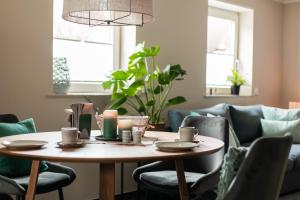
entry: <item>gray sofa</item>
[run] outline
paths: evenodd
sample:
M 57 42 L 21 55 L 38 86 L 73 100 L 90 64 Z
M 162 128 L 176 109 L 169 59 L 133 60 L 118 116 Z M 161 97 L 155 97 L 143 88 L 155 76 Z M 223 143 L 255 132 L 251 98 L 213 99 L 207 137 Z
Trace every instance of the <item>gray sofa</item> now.
M 264 118 L 261 106 L 262 105 L 241 106 L 226 104 L 219 104 L 210 108 L 187 110 L 189 111 L 183 110 L 173 109 L 168 112 L 168 120 L 171 131 L 177 132 L 184 118 L 189 115 L 203 115 L 212 114 L 218 116 L 223 116 L 228 120 L 241 144 L 241 146 L 248 146 L 256 139 L 262 136 L 262 129 L 260 121 L 261 118 Z M 281 191 L 281 194 L 284 194 L 295 191 L 300 190 L 300 144 L 293 144 L 289 156 L 288 163 L 286 172 Z

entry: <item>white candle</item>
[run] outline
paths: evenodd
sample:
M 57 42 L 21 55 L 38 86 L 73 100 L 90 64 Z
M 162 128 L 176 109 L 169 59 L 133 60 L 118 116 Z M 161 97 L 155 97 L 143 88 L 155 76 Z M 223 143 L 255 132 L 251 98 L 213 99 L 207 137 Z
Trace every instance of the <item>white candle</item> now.
M 103 118 L 107 118 L 105 119 L 112 118 L 117 118 L 118 117 L 118 113 L 117 110 L 105 110 L 103 113 Z
M 118 128 L 120 129 L 127 130 L 131 130 L 133 125 L 132 120 L 129 120 L 125 119 L 123 120 L 118 120 Z

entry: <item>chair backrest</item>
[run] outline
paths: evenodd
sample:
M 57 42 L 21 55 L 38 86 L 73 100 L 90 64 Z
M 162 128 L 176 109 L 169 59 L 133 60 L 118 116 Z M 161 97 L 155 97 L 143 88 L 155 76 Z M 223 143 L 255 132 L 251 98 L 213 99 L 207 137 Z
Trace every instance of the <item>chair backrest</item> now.
M 190 159 L 186 160 L 185 165 L 188 165 L 189 170 L 191 170 L 195 172 L 206 173 L 213 171 L 220 167 L 223 161 L 224 155 L 227 152 L 229 143 L 229 126 L 228 122 L 225 118 L 221 117 L 216 117 L 196 116 L 188 116 L 183 120 L 182 126 L 191 126 L 196 128 L 199 130 L 199 134 L 202 135 L 216 138 L 224 142 L 224 147 L 219 151 L 213 154 L 206 156 L 202 156 L 198 158 L 194 159 Z
M 13 114 L 0 114 L 0 123 L 15 123 L 19 122 L 19 120 L 17 116 Z
M 276 200 L 279 195 L 283 179 L 287 163 L 288 157 L 292 143 L 292 136 L 286 136 L 284 137 L 277 137 L 261 138 L 255 141 L 251 146 L 238 172 L 236 177 L 233 181 L 228 191 L 225 196 L 224 200 Z

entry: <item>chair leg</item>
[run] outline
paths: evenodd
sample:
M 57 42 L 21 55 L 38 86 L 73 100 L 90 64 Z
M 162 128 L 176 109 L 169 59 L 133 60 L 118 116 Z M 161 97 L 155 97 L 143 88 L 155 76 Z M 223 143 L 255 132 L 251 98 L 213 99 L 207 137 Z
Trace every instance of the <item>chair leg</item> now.
M 62 188 L 59 188 L 58 190 L 59 196 L 59 200 L 64 200 L 64 197 Z
M 16 195 L 16 200 L 25 200 L 25 196 L 21 195 Z

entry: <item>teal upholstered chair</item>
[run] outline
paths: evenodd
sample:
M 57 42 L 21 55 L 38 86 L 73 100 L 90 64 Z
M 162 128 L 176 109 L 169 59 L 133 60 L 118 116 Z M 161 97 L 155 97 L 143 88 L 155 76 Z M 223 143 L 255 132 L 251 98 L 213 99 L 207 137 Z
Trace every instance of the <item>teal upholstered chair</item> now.
M 237 173 L 236 177 L 231 184 L 228 190 L 223 199 L 224 200 L 241 200 L 274 200 L 278 198 L 281 188 L 288 159 L 288 157 L 292 143 L 292 136 L 285 136 L 283 137 L 275 137 L 261 138 L 256 140 L 251 146 L 248 152 Z
M 50 162 L 46 162 L 49 168 L 45 171 L 40 173 L 37 185 L 36 192 L 38 194 L 47 193 L 53 191 L 58 190 L 59 194 L 59 199 L 62 200 L 64 199 L 63 192 L 62 188 L 71 184 L 75 180 L 76 176 L 74 170 L 68 167 L 58 164 Z M 28 189 L 29 176 L 11 178 L 0 175 L 0 199 L 2 200 L 11 199 L 9 195 L 15 195 L 17 200 L 21 200 L 25 199 L 26 190 Z M 9 114 L 0 115 L 0 123 L 17 123 L 19 120 L 15 115 Z
M 217 152 L 211 155 L 188 159 L 184 160 L 185 173 L 188 189 L 191 197 L 203 193 L 216 187 L 219 179 L 219 173 L 223 160 L 224 155 L 228 148 L 228 131 L 229 127 L 228 122 L 224 117 L 189 116 L 184 119 L 182 126 L 192 126 L 197 128 L 202 135 L 213 137 L 224 141 L 224 148 Z M 164 197 L 164 199 L 170 198 L 171 199 L 177 199 L 179 196 L 177 175 L 175 169 L 174 161 L 160 161 L 152 163 L 137 168 L 133 173 L 133 177 L 137 183 L 138 183 L 149 192 L 159 194 Z

